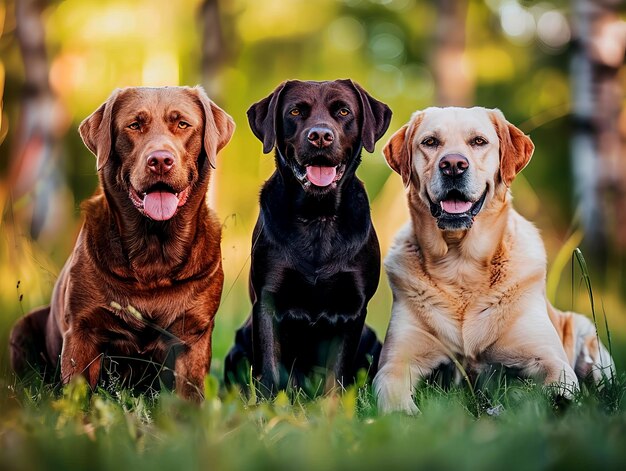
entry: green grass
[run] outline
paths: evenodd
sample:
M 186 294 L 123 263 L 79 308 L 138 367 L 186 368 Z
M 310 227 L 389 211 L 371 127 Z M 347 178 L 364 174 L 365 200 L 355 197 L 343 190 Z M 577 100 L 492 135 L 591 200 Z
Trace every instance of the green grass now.
M 475 392 L 466 386 L 443 388 L 436 383 L 423 385 L 417 390 L 416 399 L 422 412 L 417 418 L 398 415 L 378 416 L 369 388 L 364 385 L 336 394 L 311 400 L 296 394 L 290 399 L 284 392 L 271 402 L 255 403 L 234 392 L 220 391 L 215 377 L 208 377 L 205 386 L 206 401 L 199 406 L 188 403 L 167 392 L 157 397 L 134 396 L 127 390 L 90 392 L 88 386 L 80 380 L 65 388 L 54 388 L 37 382 L 2 384 L 0 430 L 0 470 L 53 469 L 57 470 L 87 469 L 218 469 L 222 470 L 279 469 L 319 470 L 324 469 L 498 469 L 617 468 L 626 460 L 626 410 L 623 399 L 626 391 L 626 377 L 599 389 L 585 385 L 572 403 L 556 402 L 543 388 L 532 383 L 497 374 L 483 380 Z

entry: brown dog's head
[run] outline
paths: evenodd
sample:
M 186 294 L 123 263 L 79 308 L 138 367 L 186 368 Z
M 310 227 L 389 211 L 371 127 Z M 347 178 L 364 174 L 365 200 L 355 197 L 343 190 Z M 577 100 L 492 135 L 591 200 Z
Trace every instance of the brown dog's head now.
M 391 111 L 388 106 L 372 97 L 357 84 L 348 79 L 322 82 L 293 80 L 282 83 L 271 95 L 251 106 L 247 113 L 253 133 L 263 142 L 263 151 L 268 154 L 275 146 L 278 152 L 277 161 L 280 170 L 289 169 L 306 191 L 321 194 L 337 188 L 349 175 L 353 175 L 359 162 L 361 146 L 373 153 L 375 143 L 387 130 L 391 117 Z
M 214 167 L 216 154 L 228 143 L 234 130 L 234 123 L 231 117 L 208 98 L 202 88 L 174 87 L 153 88 L 131 87 L 114 91 L 104 104 L 80 124 L 79 131 L 84 143 L 97 157 L 97 166 L 105 194 L 119 193 L 127 196 L 132 205 L 142 214 L 156 221 L 170 220 L 191 197 L 203 198 L 208 182 L 209 166 Z
M 529 137 L 507 121 L 499 110 L 480 108 L 451 108 L 430 108 L 415 113 L 409 122 L 393 135 L 383 150 L 386 159 L 391 168 L 402 176 L 405 185 L 413 186 L 422 202 L 426 205 L 442 230 L 465 230 L 471 228 L 473 221 L 485 204 L 489 204 L 495 195 L 508 188 L 516 175 L 528 164 L 535 148 Z

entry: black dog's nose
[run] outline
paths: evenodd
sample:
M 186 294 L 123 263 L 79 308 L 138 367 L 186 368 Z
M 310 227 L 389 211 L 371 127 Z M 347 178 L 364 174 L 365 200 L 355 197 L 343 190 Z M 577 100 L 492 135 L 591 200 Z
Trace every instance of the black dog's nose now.
M 163 150 L 159 150 L 153 152 L 148 155 L 147 159 L 147 163 L 149 170 L 157 174 L 162 175 L 170 171 L 174 165 L 175 161 L 174 155 L 171 152 Z
M 309 130 L 307 137 L 308 141 L 312 144 L 320 148 L 327 147 L 331 145 L 334 139 L 334 135 L 330 129 L 323 127 L 314 127 Z
M 441 159 L 439 163 L 439 168 L 442 173 L 447 176 L 455 177 L 460 175 L 464 173 L 469 167 L 469 163 L 468 159 L 464 156 L 460 154 L 448 154 Z

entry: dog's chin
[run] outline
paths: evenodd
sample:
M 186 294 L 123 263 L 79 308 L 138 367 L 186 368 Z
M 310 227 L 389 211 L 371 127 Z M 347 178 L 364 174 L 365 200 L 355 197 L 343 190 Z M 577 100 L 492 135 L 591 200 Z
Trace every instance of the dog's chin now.
M 426 196 L 428 200 L 431 214 L 437 221 L 438 228 L 444 231 L 460 231 L 469 230 L 472 226 L 475 218 L 480 212 L 484 204 L 488 191 L 488 186 L 479 199 L 473 201 L 461 192 L 455 189 L 450 191 L 441 198 L 435 204 L 426 191 Z

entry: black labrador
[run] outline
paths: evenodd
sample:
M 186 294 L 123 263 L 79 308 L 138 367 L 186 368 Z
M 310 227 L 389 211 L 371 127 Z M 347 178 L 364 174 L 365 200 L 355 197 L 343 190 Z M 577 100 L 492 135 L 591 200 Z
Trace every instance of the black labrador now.
M 276 171 L 264 184 L 260 197 L 260 214 L 253 234 L 250 285 L 253 313 L 236 334 L 235 344 L 225 360 L 225 379 L 227 384 L 236 383 L 246 386 L 246 375 L 251 364 L 253 377 L 259 383 L 261 395 L 270 395 L 290 385 L 312 394 L 351 384 L 360 369 L 366 369 L 371 378 L 375 374 L 381 345 L 375 334 L 365 323 L 367 305 L 377 288 L 380 270 L 380 252 L 378 240 L 371 221 L 368 197 L 362 183 L 355 175 L 364 147 L 369 153 L 388 128 L 392 113 L 388 106 L 370 96 L 362 87 L 350 80 L 316 81 L 285 81 L 269 96 L 250 107 L 248 117 L 253 133 L 263 142 L 264 154 L 275 148 Z

